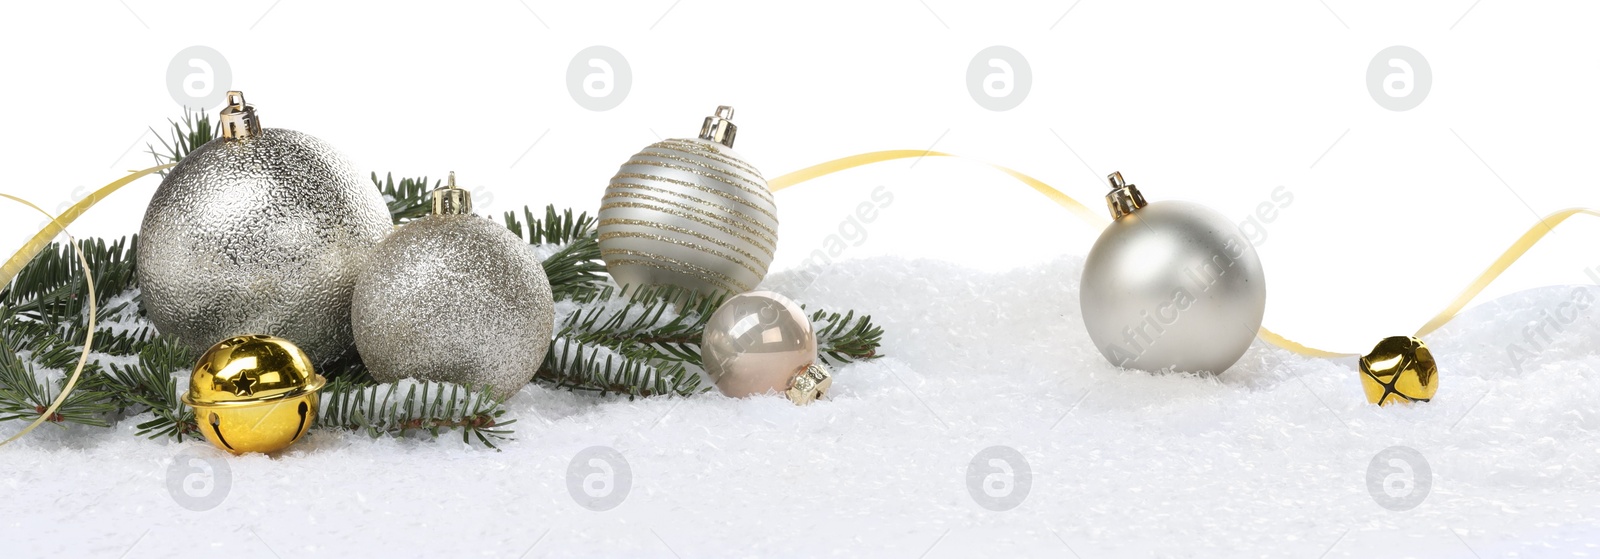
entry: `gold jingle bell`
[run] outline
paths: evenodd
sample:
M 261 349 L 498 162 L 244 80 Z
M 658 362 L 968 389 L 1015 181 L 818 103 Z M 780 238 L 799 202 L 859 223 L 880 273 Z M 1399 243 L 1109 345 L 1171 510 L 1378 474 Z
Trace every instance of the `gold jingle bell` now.
M 199 358 L 192 375 L 189 390 L 183 397 L 183 402 L 195 409 L 197 423 L 205 438 L 214 445 L 235 454 L 254 452 L 268 453 L 285 448 L 303 436 L 315 420 L 319 402 L 318 391 L 326 385 L 326 379 L 315 372 L 308 355 L 289 340 L 265 335 L 247 335 L 229 338 L 214 345 Z
M 1370 353 L 1360 358 L 1359 365 L 1363 387 L 1369 401 L 1380 406 L 1398 402 L 1427 402 L 1433 398 L 1438 389 L 1438 369 L 1430 351 L 1420 339 L 1407 336 L 1395 336 L 1382 339 Z

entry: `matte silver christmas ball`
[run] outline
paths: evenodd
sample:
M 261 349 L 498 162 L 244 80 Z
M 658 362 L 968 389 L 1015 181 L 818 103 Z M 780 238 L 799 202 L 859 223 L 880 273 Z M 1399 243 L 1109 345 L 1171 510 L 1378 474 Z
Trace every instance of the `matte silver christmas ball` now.
M 705 293 L 748 291 L 764 279 L 777 246 L 777 219 L 774 198 L 761 174 L 731 149 L 737 129 L 731 122 L 733 110 L 725 106 L 706 119 L 698 139 L 669 139 L 649 146 L 623 164 L 606 189 L 598 217 L 598 235 L 602 257 L 615 281 L 624 285 L 677 285 Z
M 470 192 L 456 187 L 453 173 L 447 186 L 434 191 L 434 214 L 405 224 L 380 244 L 357 281 L 351 317 L 359 353 L 375 380 L 390 382 L 405 378 L 449 382 L 475 389 L 488 386 L 496 398 L 507 399 L 532 379 L 546 355 L 554 323 L 553 298 L 547 276 L 528 244 L 501 225 L 470 213 Z
M 768 291 L 756 291 L 729 297 L 708 319 L 703 332 L 701 349 L 704 368 L 724 395 L 741 397 L 772 392 L 783 394 L 797 404 L 806 404 L 823 397 L 832 384 L 831 373 L 818 359 L 817 341 L 810 321 L 798 304 L 779 294 Z
M 1101 234 L 1086 259 L 1080 289 L 1083 319 L 1093 343 L 1112 364 L 1149 371 L 1223 372 L 1241 357 L 1257 335 L 1265 310 L 1266 288 L 1263 270 L 1255 250 L 1232 221 L 1201 205 L 1178 201 L 1146 203 L 1136 187 L 1124 183 L 1119 172 L 1111 175 L 1112 191 L 1106 198 L 1115 219 Z
M 137 256 L 142 304 L 154 326 L 199 353 L 217 342 L 237 335 L 264 334 L 290 339 L 320 365 L 338 359 L 352 348 L 349 314 L 351 291 L 366 254 L 393 228 L 386 206 L 375 188 L 358 174 L 354 166 L 331 146 L 311 136 L 285 129 L 263 129 L 239 92 L 230 92 L 219 122 L 221 136 L 193 151 L 166 174 L 143 218 Z

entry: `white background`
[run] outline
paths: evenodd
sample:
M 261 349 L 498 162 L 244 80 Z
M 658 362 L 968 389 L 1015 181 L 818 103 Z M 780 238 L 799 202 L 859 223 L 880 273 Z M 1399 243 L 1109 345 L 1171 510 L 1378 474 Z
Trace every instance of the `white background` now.
M 7 76 L 0 148 L 9 191 L 53 210 L 131 169 L 148 167 L 149 130 L 182 113 L 169 93 L 167 67 L 178 50 L 198 44 L 218 49 L 267 126 L 299 129 L 327 139 L 371 171 L 436 177 L 455 169 L 490 213 L 549 203 L 593 212 L 608 178 L 629 155 L 660 137 L 690 136 L 718 103 L 738 108 L 739 151 L 770 178 L 836 157 L 881 149 L 933 149 L 1009 166 L 1045 181 L 1100 212 L 1106 172 L 1120 170 L 1150 197 L 1198 200 L 1242 221 L 1280 185 L 1294 194 L 1259 246 L 1269 277 L 1268 327 L 1316 347 L 1361 352 L 1381 336 L 1413 332 L 1541 215 L 1570 206 L 1600 206 L 1591 163 L 1597 148 L 1595 5 L 1591 3 L 1433 2 L 1038 3 L 862 2 L 789 5 L 694 1 L 588 5 L 530 2 L 416 3 L 231 2 L 224 4 L 129 1 L 122 3 L 21 3 L 0 7 L 0 72 Z M 890 186 L 896 200 L 845 258 L 888 254 L 946 259 L 993 271 L 1087 250 L 1096 233 L 1018 183 L 973 161 L 930 159 L 854 170 L 779 194 L 782 228 L 777 270 L 801 263 L 877 184 Z M 1600 264 L 1591 242 L 1600 228 L 1580 218 L 1561 229 L 1480 299 L 1541 285 L 1589 282 L 1582 270 Z M 999 43 L 1026 55 L 1034 82 L 1021 106 L 1003 113 L 982 109 L 966 90 L 966 69 L 976 51 Z M 634 86 L 619 107 L 598 113 L 579 107 L 566 90 L 566 68 L 577 50 L 607 45 L 628 57 Z M 1366 67 L 1379 49 L 1407 45 L 1425 55 L 1434 75 L 1431 90 L 1419 107 L 1402 113 L 1381 108 L 1367 91 Z M 158 181 L 148 178 L 122 191 L 72 228 L 79 236 L 132 234 Z M 0 208 L 6 246 L 19 246 L 40 219 L 8 205 Z
M 1043 323 L 1073 312 L 1079 265 L 1057 257 L 1085 254 L 1098 233 L 1028 188 L 978 162 L 1002 164 L 1041 179 L 1100 212 L 1105 174 L 1119 169 L 1152 199 L 1194 199 L 1242 222 L 1280 186 L 1293 195 L 1258 246 L 1270 281 L 1266 326 L 1318 348 L 1362 352 L 1381 337 L 1415 331 L 1541 215 L 1571 206 L 1600 207 L 1594 176 L 1599 5 L 1581 2 L 1172 2 L 954 3 L 941 0 L 780 4 L 692 0 L 627 3 L 322 3 L 300 0 L 193 3 L 126 1 L 0 5 L 0 131 L 1 189 L 57 211 L 92 189 L 150 163 L 145 144 L 182 110 L 169 93 L 167 68 L 180 49 L 202 44 L 221 52 L 266 126 L 298 129 L 330 141 L 371 171 L 438 177 L 454 169 L 488 212 L 551 204 L 593 212 L 608 178 L 629 155 L 659 138 L 690 136 L 717 104 L 737 106 L 738 150 L 770 178 L 841 156 L 884 149 L 934 149 L 968 158 L 895 161 L 845 172 L 778 193 L 782 230 L 777 270 L 796 267 L 882 185 L 895 196 L 830 283 L 829 304 L 877 312 L 899 353 L 843 374 L 830 402 L 799 410 L 774 399 L 604 400 L 531 386 L 509 403 L 521 437 L 502 454 L 443 443 L 321 433 L 284 456 L 231 459 L 239 491 L 211 515 L 176 512 L 161 483 L 173 450 L 203 446 L 143 441 L 126 420 L 115 429 L 40 430 L 0 460 L 8 512 L 0 531 L 32 548 L 148 555 L 193 541 L 188 551 L 294 552 L 438 552 L 460 538 L 501 557 L 532 549 L 636 555 L 805 555 L 808 538 L 833 554 L 954 555 L 1012 548 L 1058 554 L 1068 540 L 1080 550 L 1142 548 L 1174 553 L 1368 556 L 1380 552 L 1446 556 L 1592 541 L 1594 397 L 1593 311 L 1522 376 L 1503 375 L 1503 344 L 1565 290 L 1501 300 L 1435 345 L 1448 378 L 1437 402 L 1400 412 L 1367 406 L 1345 366 L 1256 348 L 1222 382 L 1111 372 L 1077 327 Z M 1479 300 L 1546 285 L 1589 283 L 1600 220 L 1577 219 L 1559 229 Z M 559 476 L 576 450 L 596 443 L 621 447 L 638 470 L 634 498 L 610 516 L 574 510 Z M 1035 498 L 1009 514 L 972 506 L 960 475 L 974 451 L 994 443 L 1021 447 L 1039 472 Z M 1439 475 L 1431 501 L 1407 515 L 1377 510 L 1362 484 L 1370 456 L 1391 444 L 1420 447 Z M 569 96 L 565 77 L 574 53 L 596 44 L 620 50 L 632 68 L 632 91 L 615 110 L 590 112 Z M 1015 110 L 990 112 L 968 94 L 966 69 L 977 51 L 1004 44 L 1027 56 L 1033 87 Z M 1432 69 L 1431 91 L 1415 110 L 1385 110 L 1368 92 L 1367 69 L 1375 54 L 1396 44 L 1421 51 Z M 119 192 L 71 227 L 79 237 L 133 234 L 158 181 L 147 178 Z M 0 205 L 0 240 L 15 248 L 40 227 L 37 215 Z M 850 273 L 902 284 L 841 289 Z M 39 527 L 91 523 L 66 538 Z M 199 518 L 220 527 L 198 538 Z M 768 510 L 789 507 L 805 524 Z M 547 541 L 537 529 L 564 521 Z M 867 261 L 881 255 L 930 260 Z
M 151 130 L 182 114 L 167 85 L 174 53 L 199 44 L 219 50 L 265 124 L 319 135 L 378 175 L 458 175 L 492 213 L 548 204 L 592 211 L 619 163 L 656 139 L 692 135 L 718 103 L 738 108 L 739 151 L 770 178 L 838 157 L 883 149 L 937 149 L 966 159 L 902 160 L 851 170 L 777 194 L 782 226 L 777 271 L 798 265 L 882 185 L 895 196 L 830 284 L 829 303 L 877 312 L 899 353 L 841 376 L 832 401 L 797 409 L 775 399 L 602 400 L 533 386 L 508 403 L 521 437 L 500 454 L 454 444 L 321 433 L 282 456 L 232 459 L 238 492 L 210 516 L 178 512 L 161 485 L 175 447 L 134 437 L 131 419 L 112 429 L 41 429 L 4 456 L 2 533 L 32 549 L 149 557 L 186 544 L 188 553 L 439 553 L 457 544 L 505 557 L 544 543 L 539 554 L 806 555 L 805 539 L 834 554 L 1062 553 L 1057 545 L 1164 553 L 1365 556 L 1386 553 L 1489 556 L 1557 541 L 1574 553 L 1594 537 L 1594 311 L 1517 378 L 1501 378 L 1503 343 L 1566 290 L 1503 300 L 1436 345 L 1448 376 L 1436 403 L 1403 412 L 1367 406 L 1344 367 L 1257 348 L 1222 382 L 1111 373 L 1075 325 L 1039 327 L 1073 310 L 1078 264 L 1097 232 L 983 161 L 1016 168 L 1101 211 L 1105 174 L 1119 169 L 1151 199 L 1194 199 L 1242 222 L 1280 186 L 1293 195 L 1258 246 L 1269 280 L 1266 327 L 1318 348 L 1363 352 L 1382 337 L 1415 331 L 1543 214 L 1569 207 L 1600 207 L 1594 172 L 1600 5 L 1590 2 L 1108 2 L 804 2 L 467 3 L 160 2 L 0 4 L 0 164 L 7 191 L 54 211 L 150 160 Z M 1554 284 L 1590 284 L 1600 219 L 1578 218 L 1559 229 L 1479 300 Z M 561 473 L 576 450 L 598 443 L 623 448 L 638 471 L 633 499 L 608 517 L 569 504 Z M 976 449 L 993 443 L 1019 446 L 1038 470 L 1036 496 L 1011 514 L 971 506 L 961 472 Z M 1438 473 L 1432 500 L 1408 516 L 1378 510 L 1364 490 L 1369 457 L 1388 445 L 1421 447 Z M 565 73 L 576 52 L 596 44 L 622 51 L 633 73 L 630 95 L 612 111 L 589 111 L 571 99 Z M 988 112 L 967 92 L 968 63 L 988 45 L 1009 45 L 1028 59 L 1033 87 L 1015 110 Z M 1366 70 L 1376 52 L 1403 44 L 1427 56 L 1433 86 L 1416 110 L 1389 112 L 1368 93 Z M 115 194 L 71 227 L 79 236 L 134 234 L 158 179 L 147 178 Z M 0 204 L 0 251 L 8 254 L 41 226 L 37 214 Z M 969 301 L 926 311 L 903 298 L 948 299 L 955 292 Z M 903 284 L 842 289 L 845 274 Z M 70 537 L 42 529 L 80 523 Z M 932 261 L 866 261 L 885 254 Z

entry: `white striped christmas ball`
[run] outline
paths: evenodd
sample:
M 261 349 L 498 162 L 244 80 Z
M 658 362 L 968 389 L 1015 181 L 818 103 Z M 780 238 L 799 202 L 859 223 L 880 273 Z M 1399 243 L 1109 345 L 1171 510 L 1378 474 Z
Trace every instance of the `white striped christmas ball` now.
M 617 282 L 626 286 L 675 285 L 706 293 L 727 292 L 740 293 L 753 289 L 765 276 L 776 249 L 778 224 L 773 196 L 761 174 L 731 149 L 733 126 L 718 116 L 709 119 L 700 139 L 670 139 L 650 145 L 624 163 L 608 185 L 599 211 L 598 232 L 602 259 Z

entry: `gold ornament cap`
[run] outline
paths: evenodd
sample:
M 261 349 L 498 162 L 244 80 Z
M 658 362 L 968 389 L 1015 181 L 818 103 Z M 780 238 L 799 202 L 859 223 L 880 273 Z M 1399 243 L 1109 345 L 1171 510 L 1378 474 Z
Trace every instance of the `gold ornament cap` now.
M 1113 172 L 1107 177 L 1112 189 L 1105 197 L 1109 209 L 1113 219 L 1117 219 L 1146 206 L 1147 202 L 1135 185 L 1126 183 L 1120 172 Z
M 1433 398 L 1438 388 L 1438 369 L 1430 350 L 1420 339 L 1408 336 L 1395 336 L 1382 339 L 1370 353 L 1360 358 L 1359 367 L 1363 388 L 1369 402 L 1382 406 L 1398 402 L 1427 402 Z
M 702 139 L 719 143 L 727 147 L 733 147 L 735 139 L 737 128 L 731 121 L 735 110 L 730 106 L 718 106 L 713 115 L 705 118 L 699 136 Z
M 241 91 L 229 91 L 226 96 L 227 104 L 220 113 L 218 124 L 222 139 L 240 140 L 261 135 L 262 129 L 253 105 L 247 104 Z
M 267 335 L 247 335 L 229 338 L 213 346 L 200 357 L 191 376 L 189 389 L 182 398 L 183 402 L 196 410 L 196 419 L 203 436 L 216 446 L 235 454 L 251 452 L 272 452 L 286 447 L 301 438 L 314 422 L 319 402 L 318 391 L 326 385 L 326 379 L 315 372 L 308 355 L 288 340 Z
M 456 186 L 455 172 L 449 173 L 446 185 L 437 189 L 432 192 L 432 215 L 471 215 L 471 193 Z
M 823 398 L 831 387 L 833 381 L 831 371 L 821 363 L 813 362 L 793 378 L 790 388 L 786 391 L 786 395 L 795 405 L 806 405 Z

